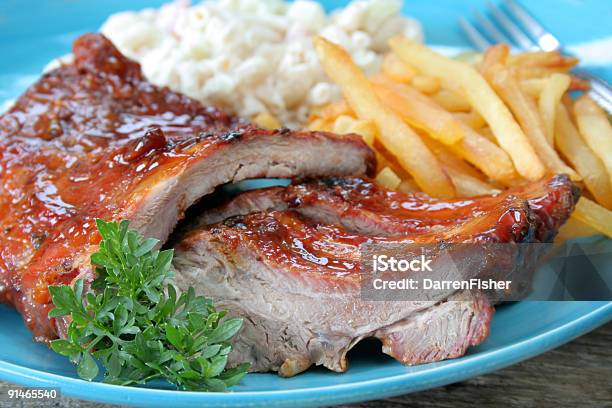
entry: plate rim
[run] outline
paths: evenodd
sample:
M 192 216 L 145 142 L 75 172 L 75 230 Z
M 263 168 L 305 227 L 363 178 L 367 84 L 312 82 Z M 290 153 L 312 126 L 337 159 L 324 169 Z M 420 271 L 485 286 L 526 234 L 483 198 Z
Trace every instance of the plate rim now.
M 224 406 L 266 406 L 273 401 L 276 406 L 292 406 L 299 401 L 301 407 L 355 402 L 388 397 L 444 385 L 487 373 L 509 366 L 559 346 L 612 320 L 612 302 L 591 302 L 602 304 L 580 317 L 532 337 L 493 350 L 480 352 L 465 358 L 450 360 L 447 364 L 424 371 L 406 373 L 387 377 L 326 386 L 299 388 L 289 390 L 267 391 L 242 391 L 222 393 L 209 393 L 138 387 L 125 387 L 97 382 L 88 382 L 83 380 L 29 368 L 0 360 L 0 379 L 31 387 L 59 387 L 62 395 L 100 402 L 137 406 L 166 407 L 171 400 L 174 407 L 186 406 L 196 403 L 220 404 Z M 457 366 L 461 366 L 462 370 L 457 370 Z

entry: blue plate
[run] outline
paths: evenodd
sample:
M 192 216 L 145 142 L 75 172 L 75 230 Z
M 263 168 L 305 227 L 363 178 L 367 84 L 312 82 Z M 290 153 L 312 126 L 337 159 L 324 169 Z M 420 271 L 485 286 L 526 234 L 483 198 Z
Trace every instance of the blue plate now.
M 76 377 L 75 369 L 63 358 L 49 351 L 46 346 L 33 342 L 19 315 L 7 306 L 0 306 L 0 379 L 29 386 L 61 388 L 61 394 L 102 402 L 153 407 L 178 407 L 198 405 L 231 406 L 314 406 L 344 403 L 387 397 L 443 385 L 495 370 L 542 353 L 585 333 L 612 319 L 612 302 L 519 302 L 499 307 L 492 324 L 490 337 L 480 346 L 472 349 L 463 358 L 415 367 L 405 367 L 373 350 L 364 349 L 350 356 L 351 367 L 346 374 L 336 374 L 317 368 L 290 379 L 283 379 L 271 374 L 251 374 L 230 393 L 210 393 L 176 392 L 161 383 L 148 388 L 132 388 L 85 382 Z M 52 58 L 69 52 L 71 43 L 79 33 L 96 30 L 110 13 L 124 9 L 126 2 L 119 0 L 109 0 L 94 2 L 82 0 L 57 1 L 5 0 L 0 3 L 0 53 L 2 60 L 0 67 L 0 103 L 17 96 L 38 77 L 43 66 Z M 611 2 L 566 0 L 530 2 L 529 9 L 566 44 L 576 46 L 578 51 L 589 50 L 583 43 L 609 38 L 610 33 L 607 19 L 612 13 Z M 431 2 L 406 1 L 405 12 L 421 20 L 425 27 L 429 44 L 462 47 L 467 46 L 456 22 L 459 15 L 467 15 L 470 8 L 463 2 L 450 0 Z M 612 55 L 609 48 L 600 55 L 586 54 L 594 72 L 612 81 L 611 61 L 601 61 L 601 55 Z M 128 5 L 133 9 L 161 5 L 161 1 L 132 0 Z M 331 8 L 347 3 L 343 1 L 327 1 L 325 5 Z M 484 8 L 484 1 L 475 1 L 473 7 Z M 612 269 L 612 258 L 605 266 Z

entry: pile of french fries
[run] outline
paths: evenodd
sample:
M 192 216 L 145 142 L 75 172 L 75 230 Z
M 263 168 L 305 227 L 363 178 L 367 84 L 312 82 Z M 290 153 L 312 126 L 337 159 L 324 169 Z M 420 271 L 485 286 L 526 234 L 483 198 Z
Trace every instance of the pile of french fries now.
M 559 232 L 563 239 L 579 236 L 602 234 L 612 237 L 612 129 L 607 114 L 586 94 L 573 101 L 568 92 L 587 88 L 583 82 L 573 77 L 569 71 L 578 61 L 555 52 L 535 52 L 510 55 L 507 45 L 497 45 L 490 48 L 473 63 L 445 57 L 422 45 L 401 37 L 390 40 L 391 52 L 384 59 L 379 73 L 369 78 L 355 65 L 346 50 L 320 37 L 314 41 L 322 65 L 329 77 L 341 88 L 344 99 L 312 113 L 309 123 L 310 130 L 330 131 L 341 134 L 357 133 L 376 151 L 379 164 L 377 182 L 385 187 L 407 192 L 422 191 L 434 197 L 449 198 L 490 194 L 553 174 L 566 173 L 584 189 L 571 220 Z

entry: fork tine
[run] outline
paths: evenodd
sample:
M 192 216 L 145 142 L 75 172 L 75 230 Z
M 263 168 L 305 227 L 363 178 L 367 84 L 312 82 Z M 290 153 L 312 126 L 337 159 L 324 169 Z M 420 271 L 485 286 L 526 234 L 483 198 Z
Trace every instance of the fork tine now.
M 499 30 L 485 17 L 475 9 L 474 14 L 476 18 L 482 27 L 486 32 L 495 42 L 500 43 L 504 43 L 511 44 L 510 40 Z
M 526 50 L 533 49 L 533 44 L 529 38 L 505 15 L 502 11 L 493 4 L 487 0 L 487 6 L 491 12 L 493 16 L 516 43 L 519 47 Z
M 476 28 L 465 19 L 461 17 L 459 20 L 460 25 L 468 37 L 474 47 L 481 51 L 485 51 L 491 44 Z
M 506 7 L 507 7 L 513 17 L 522 24 L 524 29 L 535 39 L 539 47 L 540 48 L 545 51 L 555 51 L 561 49 L 560 41 L 551 33 L 545 30 L 523 7 L 513 0 L 505 0 Z

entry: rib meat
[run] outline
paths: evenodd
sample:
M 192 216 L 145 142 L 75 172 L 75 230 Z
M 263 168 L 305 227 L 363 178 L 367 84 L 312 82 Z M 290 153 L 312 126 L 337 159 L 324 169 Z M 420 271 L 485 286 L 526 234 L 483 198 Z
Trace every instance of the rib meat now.
M 72 282 L 76 277 L 93 278 L 88 259 L 100 239 L 95 227 L 95 219 L 126 219 L 143 234 L 165 240 L 186 208 L 220 184 L 254 177 L 296 177 L 363 174 L 374 167 L 373 152 L 356 136 L 337 136 L 327 133 L 262 130 L 165 88 L 156 87 L 143 79 L 139 65 L 125 57 L 101 34 L 87 34 L 74 43 L 75 62 L 48 73 L 32 86 L 0 120 L 0 300 L 17 306 L 37 339 L 45 340 L 56 336 L 62 322 L 52 322 L 46 317 L 50 307 L 47 285 Z
M 240 334 L 232 356 L 233 361 L 250 361 L 254 371 L 277 371 L 283 376 L 295 375 L 315 363 L 339 372 L 347 369 L 346 353 L 364 337 L 377 337 L 383 342 L 383 351 L 405 364 L 416 364 L 457 357 L 487 338 L 493 307 L 481 293 L 468 291 L 450 292 L 445 299 L 434 301 L 366 301 L 360 295 L 361 274 L 359 268 L 363 245 L 369 243 L 419 243 L 443 246 L 447 243 L 478 243 L 466 258 L 477 258 L 475 275 L 501 277 L 514 268 L 526 268 L 533 264 L 531 256 L 514 250 L 501 254 L 478 250 L 490 243 L 508 243 L 511 249 L 514 243 L 535 242 L 553 237 L 557 229 L 571 214 L 578 192 L 565 176 L 559 176 L 524 188 L 511 190 L 501 195 L 464 200 L 441 201 L 421 195 L 407 195 L 382 189 L 363 179 L 328 179 L 243 193 L 226 205 L 202 215 L 199 227 L 187 235 L 175 249 L 176 284 L 181 288 L 192 286 L 235 314 L 245 317 L 245 328 Z
M 352 231 L 372 235 L 406 235 L 442 231 L 450 227 L 487 214 L 494 216 L 502 203 L 518 199 L 526 201 L 535 219 L 532 241 L 552 242 L 557 230 L 569 217 L 579 196 L 579 190 L 566 175 L 557 175 L 528 185 L 507 190 L 498 195 L 442 200 L 430 197 L 422 193 L 406 194 L 381 188 L 372 182 L 361 178 L 344 178 L 332 177 L 295 183 L 287 187 L 273 187 L 245 192 L 230 200 L 227 204 L 203 213 L 195 221 L 196 226 L 216 223 L 230 217 L 261 211 L 293 209 L 310 218 L 320 222 L 341 225 Z
M 368 241 L 369 237 L 353 234 L 338 226 L 313 224 L 293 211 L 271 211 L 235 217 L 191 234 L 175 248 L 176 285 L 183 290 L 190 286 L 213 299 L 218 306 L 244 318 L 245 324 L 234 344 L 230 362 L 250 361 L 253 371 L 277 371 L 284 376 L 292 376 L 315 364 L 340 372 L 347 370 L 346 353 L 363 338 L 376 337 L 382 339 L 384 351 L 406 364 L 417 364 L 461 356 L 469 346 L 478 344 L 486 338 L 493 309 L 486 298 L 477 293 L 463 292 L 453 294 L 445 301 L 363 301 L 360 295 L 360 245 Z M 445 318 L 441 320 L 436 313 L 441 313 Z

